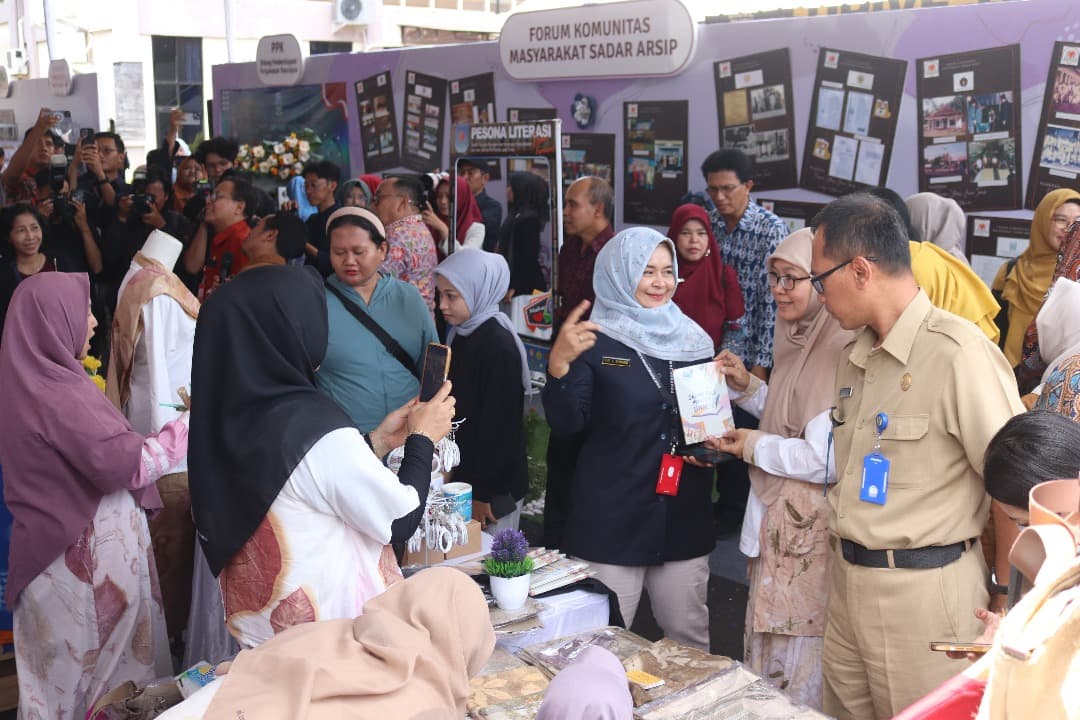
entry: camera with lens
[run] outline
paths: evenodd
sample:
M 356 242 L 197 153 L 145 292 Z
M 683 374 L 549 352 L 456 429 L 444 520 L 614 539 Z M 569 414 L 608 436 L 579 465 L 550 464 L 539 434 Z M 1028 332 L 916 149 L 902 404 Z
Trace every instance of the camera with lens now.
M 49 177 L 49 183 L 53 192 L 53 213 L 57 216 L 67 220 L 74 220 L 75 208 L 69 201 L 69 196 L 64 191 L 67 180 L 66 176 L 68 167 L 67 158 L 63 155 L 54 155 L 50 158 Z
M 436 201 L 436 189 L 441 179 L 440 173 L 425 173 L 418 176 L 423 188 L 423 192 L 419 200 L 419 209 L 422 211 L 429 208 L 434 211 L 437 206 Z
M 152 208 L 152 200 L 147 193 L 148 182 L 145 170 L 135 171 L 131 186 L 132 208 L 132 214 L 139 218 L 151 212 Z

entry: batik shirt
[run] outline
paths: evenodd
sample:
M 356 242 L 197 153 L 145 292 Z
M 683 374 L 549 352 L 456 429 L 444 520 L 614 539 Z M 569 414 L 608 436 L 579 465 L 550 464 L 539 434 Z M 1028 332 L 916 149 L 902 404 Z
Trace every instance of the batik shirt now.
M 734 267 L 742 290 L 746 309 L 742 324 L 745 332 L 744 344 L 741 348 L 725 344 L 749 366 L 758 365 L 767 368 L 772 368 L 772 353 L 776 306 L 768 286 L 766 260 L 775 251 L 778 244 L 788 233 L 787 227 L 778 217 L 751 201 L 733 232 L 729 233 L 725 221 L 710 198 L 703 196 L 705 208 L 708 212 L 723 261 Z
M 386 225 L 386 232 L 389 248 L 387 256 L 378 270 L 383 273 L 412 284 L 419 290 L 429 310 L 434 311 L 435 285 L 433 271 L 438 263 L 435 246 L 430 232 L 419 215 L 411 215 Z

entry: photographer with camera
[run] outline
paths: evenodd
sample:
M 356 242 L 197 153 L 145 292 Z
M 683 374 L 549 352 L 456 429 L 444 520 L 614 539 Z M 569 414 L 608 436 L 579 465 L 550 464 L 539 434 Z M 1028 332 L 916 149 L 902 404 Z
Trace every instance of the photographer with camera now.
M 89 222 L 85 203 L 81 202 L 83 192 L 70 193 L 68 181 L 65 175 L 66 167 L 59 163 L 39 172 L 35 179 L 37 184 L 36 206 L 44 221 L 46 228 L 43 251 L 49 258 L 54 260 L 57 270 L 65 272 L 87 272 L 93 277 L 102 271 L 103 261 L 98 235 Z
M 90 222 L 99 232 L 103 232 L 116 219 L 118 198 L 129 192 L 124 176 L 127 160 L 125 148 L 122 138 L 114 132 L 101 131 L 96 133 L 84 135 L 78 145 L 76 158 L 87 170 L 78 176 L 75 188 L 83 192 L 84 201 L 87 205 Z M 77 166 L 73 161 L 71 170 L 73 174 Z
M 162 230 L 186 245 L 189 241 L 192 233 L 191 224 L 181 215 L 165 208 L 166 201 L 171 185 L 167 175 L 157 166 L 146 169 L 140 168 L 135 171 L 132 184 L 117 200 L 116 219 L 104 231 L 104 265 L 103 280 L 117 288 L 127 272 L 135 255 L 142 247 L 154 229 Z

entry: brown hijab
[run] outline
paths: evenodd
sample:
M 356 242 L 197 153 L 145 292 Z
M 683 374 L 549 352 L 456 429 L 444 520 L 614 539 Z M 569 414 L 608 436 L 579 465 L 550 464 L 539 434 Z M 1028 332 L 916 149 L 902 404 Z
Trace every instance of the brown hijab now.
M 817 294 L 812 293 L 807 311 L 799 321 L 790 322 L 777 318 L 773 349 L 773 371 L 769 383 L 769 393 L 759 426 L 761 431 L 787 438 L 798 438 L 809 421 L 829 407 L 834 393 L 835 379 L 841 351 L 855 336 L 855 332 L 843 330 L 837 321 L 826 311 Z M 799 268 L 806 275 L 810 275 L 812 232 L 804 227 L 785 238 L 766 262 L 771 269 L 774 261 L 783 260 Z M 781 482 L 769 482 L 774 477 L 752 465 L 749 474 L 754 491 L 763 503 L 770 505 L 779 497 Z
M 263 720 L 336 720 L 353 717 L 393 719 L 458 720 L 465 716 L 470 677 L 478 672 L 493 651 L 495 639 L 485 601 L 477 583 L 457 569 L 433 567 L 396 584 L 364 605 L 364 614 L 354 619 L 317 622 L 293 627 L 256 648 L 239 653 L 205 716 L 205 720 L 234 720 L 239 717 Z

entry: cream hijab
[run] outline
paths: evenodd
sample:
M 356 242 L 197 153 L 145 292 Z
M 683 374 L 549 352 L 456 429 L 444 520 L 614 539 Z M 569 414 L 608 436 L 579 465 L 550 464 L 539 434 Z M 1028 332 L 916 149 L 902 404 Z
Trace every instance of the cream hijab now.
M 1043 383 L 1062 362 L 1075 355 L 1080 354 L 1080 283 L 1064 278 L 1058 279 L 1051 288 L 1048 296 L 1036 318 L 1040 355 L 1047 365 L 1047 369 L 1043 377 Z
M 458 569 L 434 567 L 393 585 L 384 593 L 364 604 L 364 614 L 354 619 L 315 622 L 292 627 L 258 647 L 239 654 L 204 717 L 208 720 L 236 720 L 239 716 L 256 720 L 336 720 L 347 718 L 458 720 L 465 716 L 470 677 L 479 671 L 493 650 L 495 639 L 483 594 L 474 581 Z
M 801 319 L 791 322 L 777 318 L 773 349 L 773 371 L 769 384 L 769 392 L 760 424 L 760 431 L 788 438 L 798 438 L 809 421 L 830 406 L 834 393 L 835 379 L 841 351 L 855 336 L 855 331 L 845 331 L 827 311 L 816 293 L 812 293 L 807 311 Z M 774 261 L 783 260 L 797 267 L 806 275 L 810 275 L 812 231 L 804 228 L 786 237 L 766 262 L 771 271 Z M 783 479 L 752 465 L 748 473 L 755 493 L 764 504 L 770 505 L 778 499 Z

